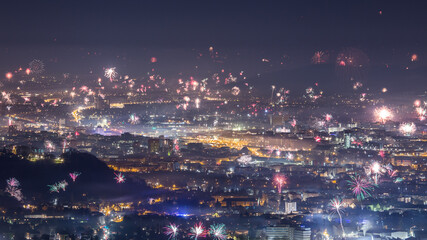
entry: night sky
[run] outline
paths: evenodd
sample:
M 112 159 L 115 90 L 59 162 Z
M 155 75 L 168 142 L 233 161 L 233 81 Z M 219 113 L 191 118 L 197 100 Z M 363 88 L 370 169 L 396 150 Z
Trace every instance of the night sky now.
M 6 72 L 19 66 L 26 67 L 33 58 L 45 61 L 47 74 L 69 72 L 79 74 L 102 71 L 103 67 L 116 66 L 121 73 L 142 74 L 152 67 L 148 59 L 154 56 L 159 59 L 157 68 L 172 77 L 179 72 L 188 72 L 195 75 L 224 68 L 228 71 L 249 71 L 249 80 L 257 84 L 259 74 L 271 83 L 286 84 L 298 88 L 313 82 L 320 82 L 326 87 L 336 85 L 336 57 L 341 52 L 352 48 L 362 52 L 369 58 L 364 63 L 366 67 L 361 78 L 373 88 L 387 87 L 391 89 L 399 89 L 405 82 L 405 91 L 417 90 L 420 84 L 425 84 L 427 73 L 425 69 L 427 52 L 426 46 L 427 40 L 427 4 L 423 1 L 107 1 L 10 1 L 3 3 L 0 18 L 0 71 Z M 225 59 L 219 64 L 213 65 L 196 58 L 200 53 L 206 55 L 211 45 Z M 311 58 L 315 51 L 324 51 L 330 55 L 328 63 L 320 67 L 311 65 Z M 267 66 L 261 61 L 262 57 L 271 60 Z M 417 61 L 410 61 L 413 54 L 417 55 Z M 193 69 L 195 65 L 200 66 L 197 73 Z

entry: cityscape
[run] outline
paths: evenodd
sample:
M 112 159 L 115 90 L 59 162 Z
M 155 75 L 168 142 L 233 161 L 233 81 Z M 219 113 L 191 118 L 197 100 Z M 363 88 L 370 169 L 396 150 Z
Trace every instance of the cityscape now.
M 134 240 L 138 239 L 173 240 L 187 239 L 228 240 L 380 240 L 427 239 L 427 60 L 426 4 L 421 1 L 179 1 L 133 1 L 129 0 L 77 1 L 16 1 L 5 3 L 0 25 L 4 34 L 0 38 L 0 153 L 0 240 Z

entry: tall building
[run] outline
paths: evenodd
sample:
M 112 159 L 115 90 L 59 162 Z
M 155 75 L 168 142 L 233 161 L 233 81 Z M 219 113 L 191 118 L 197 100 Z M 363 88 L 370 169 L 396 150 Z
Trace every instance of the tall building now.
M 110 108 L 110 101 L 106 99 L 104 99 L 98 96 L 94 99 L 95 105 L 96 110 L 106 110 Z
M 280 226 L 266 227 L 265 230 L 265 240 L 292 240 L 293 238 L 293 228 L 288 225 L 284 225 L 286 226 Z
M 281 115 L 275 115 L 271 114 L 270 116 L 269 114 L 270 125 L 272 126 L 276 126 L 283 125 L 285 117 Z
M 289 214 L 293 212 L 296 212 L 297 210 L 297 203 L 295 202 L 286 202 L 284 203 L 285 205 L 285 214 Z
M 15 125 L 9 125 L 8 128 L 8 136 L 13 136 L 17 134 L 18 132 L 17 126 Z
M 347 131 L 344 131 L 344 148 L 348 149 L 349 147 L 350 149 L 351 143 L 351 133 L 353 133 L 349 130 L 345 130 Z
M 150 138 L 148 141 L 148 149 L 149 153 L 153 154 L 157 154 L 170 156 L 172 154 L 173 150 L 173 140 L 164 138 L 164 136 L 160 136 L 159 138 Z
M 310 240 L 311 238 L 311 229 L 309 228 L 300 227 L 295 229 L 293 235 L 293 240 Z
M 148 139 L 148 149 L 149 153 L 154 154 L 158 154 L 160 150 L 160 143 L 159 139 L 155 138 L 152 138 Z
M 164 136 L 160 136 L 159 139 L 159 150 L 160 154 L 170 156 L 172 154 L 173 150 L 173 140 L 171 139 L 165 139 Z

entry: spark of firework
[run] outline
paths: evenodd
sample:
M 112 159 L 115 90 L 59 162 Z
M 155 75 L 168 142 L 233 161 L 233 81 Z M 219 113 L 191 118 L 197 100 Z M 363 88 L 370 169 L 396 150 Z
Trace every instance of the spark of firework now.
M 370 181 L 366 179 L 361 177 L 361 176 L 356 174 L 349 177 L 352 179 L 347 181 L 349 186 L 349 188 L 357 198 L 360 201 L 370 196 L 371 196 L 370 190 L 371 191 L 373 190 L 373 186 L 370 182 Z
M 382 108 L 378 108 L 375 110 L 375 114 L 376 116 L 378 121 L 382 122 L 383 124 L 387 121 L 392 119 L 393 117 L 393 115 L 390 109 L 386 107 L 380 107 Z
M 367 231 L 372 228 L 372 225 L 370 221 L 366 220 L 365 219 L 362 223 L 362 224 L 361 230 L 363 231 L 363 235 L 365 236 Z
M 231 89 L 231 93 L 235 96 L 239 95 L 240 91 L 240 88 L 236 86 L 235 86 Z
M 108 78 L 112 81 L 117 75 L 116 69 L 114 66 L 113 68 L 109 68 L 105 69 L 104 74 L 104 76 Z
M 324 115 L 326 122 L 330 122 L 333 118 L 334 117 L 330 114 L 326 114 Z
M 356 90 L 362 87 L 364 85 L 360 82 L 357 82 L 353 84 L 353 89 Z
M 5 192 L 9 193 L 9 194 L 17 200 L 22 202 L 23 196 L 21 189 L 19 188 L 20 184 L 20 182 L 15 178 L 11 178 L 7 180 L 7 188 L 6 186 Z
M 40 74 L 44 72 L 44 65 L 43 61 L 36 59 L 35 59 L 29 63 L 29 73 L 36 74 Z
M 293 119 L 292 120 L 290 123 L 292 127 L 294 127 L 298 124 L 297 123 L 295 118 Z
M 18 187 L 20 186 L 20 182 L 15 178 L 11 178 L 7 180 L 7 185 L 13 187 Z
M 190 230 L 189 236 L 193 239 L 197 240 L 200 237 L 206 237 L 207 232 L 206 231 L 202 223 L 200 222 L 198 223 L 196 223 Z
M 58 186 L 56 185 L 58 184 L 54 184 L 52 185 L 48 185 L 49 189 L 49 190 L 51 193 L 55 192 L 59 193 L 59 189 L 60 190 Z
M 312 60 L 311 58 L 313 64 L 319 64 L 326 63 L 328 59 L 328 54 L 324 53 L 326 52 L 320 51 L 316 51 L 318 52 L 315 52 L 312 58 Z
M 274 91 L 276 87 L 277 86 L 273 85 L 271 87 L 272 91 L 271 96 L 271 103 L 273 103 L 273 99 Z
M 131 114 L 128 121 L 129 122 L 134 125 L 139 123 L 140 120 L 139 117 L 134 114 Z
M 243 155 L 237 159 L 237 162 L 242 163 L 240 164 L 246 165 L 250 164 L 252 162 L 252 158 L 251 155 Z
M 286 184 L 287 180 L 286 176 L 282 174 L 277 174 L 275 175 L 273 180 L 275 185 L 276 185 L 278 189 L 278 193 L 281 194 L 282 190 L 282 187 Z
M 421 107 L 417 107 L 416 110 L 417 116 L 418 114 L 418 119 L 421 121 L 425 120 L 426 116 L 426 112 L 427 112 L 425 108 Z
M 55 146 L 52 141 L 48 140 L 46 140 L 44 144 L 45 144 L 45 147 L 48 152 L 53 152 L 55 150 Z
M 209 231 L 209 235 L 211 235 L 214 240 L 223 240 L 227 239 L 227 236 L 225 224 L 213 224 L 212 226 L 211 224 Z
M 417 99 L 417 100 L 414 101 L 414 106 L 416 107 L 420 107 L 421 103 L 421 101 Z
M 200 99 L 198 98 L 195 99 L 196 108 L 198 109 L 200 106 Z
M 397 177 L 399 178 L 397 178 L 392 182 L 397 183 L 404 181 L 403 180 L 403 178 Z
M 397 172 L 399 171 L 395 170 L 389 169 L 387 172 L 390 178 L 393 178 L 397 176 Z
M 342 51 L 337 55 L 336 64 L 337 74 L 345 80 L 363 79 L 364 74 L 364 67 L 369 64 L 369 59 L 366 54 L 362 51 L 358 49 L 352 48 L 347 48 Z
M 399 130 L 403 135 L 408 136 L 409 136 L 415 133 L 416 131 L 416 125 L 413 123 L 402 123 L 401 125 L 400 123 Z
M 124 183 L 126 179 L 124 175 L 123 174 L 119 172 L 120 173 L 113 173 L 115 174 L 115 178 L 113 179 L 115 179 L 117 183 Z
M 336 197 L 336 198 L 331 199 L 329 205 L 330 205 L 330 209 L 332 213 L 337 213 L 339 217 L 340 221 L 340 223 L 342 231 L 342 235 L 345 236 L 345 231 L 343 226 L 341 213 L 345 212 L 343 210 L 344 204 L 343 206 L 342 200 L 340 197 Z
M 374 182 L 377 186 L 378 185 L 380 176 L 381 176 L 383 168 L 382 167 L 378 162 L 374 162 L 369 166 L 370 174 L 373 176 Z
M 173 240 L 177 238 L 178 234 L 178 229 L 179 225 L 176 225 L 172 223 L 168 225 L 169 226 L 164 227 L 164 234 L 168 236 L 168 239 Z
M 80 87 L 80 92 L 87 92 L 85 93 L 89 92 L 89 88 L 87 86 L 84 86 Z
M 57 183 L 58 188 L 63 190 L 64 191 L 65 191 L 67 186 L 68 186 L 68 182 L 64 180 L 62 181 Z
M 10 72 L 9 72 L 5 74 L 5 76 L 9 81 L 13 76 L 14 75 Z
M 69 173 L 70 178 L 74 181 L 72 182 L 75 182 L 78 176 L 82 174 L 79 172 L 71 172 L 73 173 Z

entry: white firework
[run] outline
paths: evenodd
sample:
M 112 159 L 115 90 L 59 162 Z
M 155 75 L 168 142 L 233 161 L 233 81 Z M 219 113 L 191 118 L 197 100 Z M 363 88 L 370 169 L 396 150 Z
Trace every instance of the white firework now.
M 399 131 L 404 135 L 408 136 L 414 134 L 416 131 L 416 125 L 413 123 L 401 123 L 399 127 Z
M 110 80 L 114 79 L 117 75 L 116 69 L 114 66 L 113 68 L 109 68 L 105 69 L 104 76 L 110 79 Z

